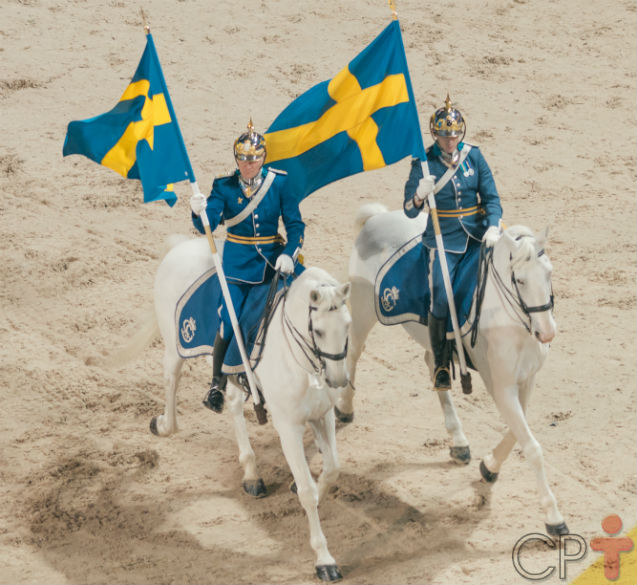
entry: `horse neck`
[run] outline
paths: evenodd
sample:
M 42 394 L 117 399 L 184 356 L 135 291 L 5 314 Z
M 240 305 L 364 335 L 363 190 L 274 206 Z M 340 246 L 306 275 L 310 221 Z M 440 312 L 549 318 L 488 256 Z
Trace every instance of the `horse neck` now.
M 496 245 L 493 250 L 493 265 L 489 268 L 490 273 L 487 280 L 481 320 L 482 325 L 488 325 L 484 321 L 484 317 L 487 317 L 491 326 L 495 324 L 499 326 L 513 326 L 517 327 L 526 334 L 527 330 L 524 325 L 529 319 L 516 304 L 507 300 L 518 298 L 512 284 L 512 268 L 510 252 L 506 245 Z M 506 292 L 501 289 L 505 288 Z

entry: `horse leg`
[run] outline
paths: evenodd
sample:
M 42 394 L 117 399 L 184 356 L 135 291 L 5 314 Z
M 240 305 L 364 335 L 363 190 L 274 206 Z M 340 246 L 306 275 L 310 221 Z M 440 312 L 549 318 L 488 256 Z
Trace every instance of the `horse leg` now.
M 339 397 L 334 408 L 336 416 L 340 422 L 347 423 L 352 422 L 354 417 L 353 408 L 353 400 L 355 389 L 356 366 L 365 346 L 365 340 L 376 322 L 375 310 L 373 306 L 374 298 L 373 286 L 367 280 L 359 278 L 351 278 L 350 311 L 352 322 L 350 327 L 347 359 L 347 365 L 350 381 Z
M 451 393 L 450 391 L 436 391 L 443 413 L 445 426 L 451 441 L 449 452 L 451 459 L 458 463 L 467 464 L 471 461 L 471 456 L 469 444 L 464 432 L 462 424 L 457 414 Z M 433 376 L 435 369 L 433 354 L 429 348 L 428 330 L 421 325 L 416 325 L 408 322 L 404 327 L 407 331 L 415 340 L 426 348 L 424 359 L 429 371 L 430 378 L 433 384 Z
M 236 439 L 239 451 L 239 460 L 244 472 L 242 483 L 243 488 L 246 493 L 256 498 L 260 498 L 266 496 L 266 488 L 262 478 L 259 477 L 256 464 L 256 457 L 251 445 L 244 415 L 243 404 L 243 392 L 233 383 L 227 385 L 226 392 L 226 403 L 233 418 Z
M 157 417 L 152 418 L 150 424 L 150 429 L 152 433 L 158 436 L 168 436 L 178 431 L 176 416 L 176 394 L 183 362 L 183 358 L 177 354 L 176 349 L 169 344 L 166 344 L 163 360 L 164 379 L 165 387 L 165 403 L 164 414 Z
M 494 388 L 493 395 L 496 404 L 505 422 L 508 426 L 512 434 L 520 445 L 524 455 L 534 469 L 540 497 L 540 503 L 545 515 L 545 523 L 548 533 L 552 535 L 567 534 L 568 529 L 561 514 L 558 509 L 556 499 L 549 486 L 546 476 L 543 454 L 541 446 L 532 433 L 528 425 L 520 399 L 518 387 L 514 385 L 504 387 Z M 502 449 L 500 455 L 510 452 L 512 439 L 506 437 L 501 441 Z M 498 454 L 494 454 L 494 458 L 498 458 Z
M 335 421 L 335 414 L 333 409 L 329 409 L 327 413 L 321 418 L 315 421 L 308 421 L 312 430 L 318 447 L 322 455 L 323 464 L 321 473 L 318 479 L 318 492 L 319 502 L 323 499 L 329 488 L 336 483 L 339 475 L 340 466 L 338 456 L 336 444 Z
M 444 423 L 451 440 L 451 444 L 449 452 L 451 458 L 458 463 L 467 464 L 471 461 L 471 456 L 469 444 L 463 430 L 462 424 L 457 414 L 450 391 L 436 391 L 444 416 Z
M 486 482 L 493 483 L 497 480 L 501 466 L 510 454 L 517 441 L 511 430 L 508 430 L 504 435 L 501 441 L 492 451 L 484 457 L 480 464 L 480 473 Z M 519 399 L 522 410 L 526 417 L 526 409 L 531 389 L 534 383 L 535 375 L 528 380 L 518 385 L 519 391 Z
M 319 495 L 317 486 L 311 475 L 304 451 L 303 440 L 304 426 L 275 420 L 273 412 L 273 422 L 279 434 L 283 452 L 294 478 L 298 498 L 306 513 L 308 519 L 310 531 L 310 543 L 316 555 L 315 571 L 319 578 L 326 581 L 336 581 L 343 577 L 334 559 L 329 552 L 326 539 L 320 525 L 318 510 Z

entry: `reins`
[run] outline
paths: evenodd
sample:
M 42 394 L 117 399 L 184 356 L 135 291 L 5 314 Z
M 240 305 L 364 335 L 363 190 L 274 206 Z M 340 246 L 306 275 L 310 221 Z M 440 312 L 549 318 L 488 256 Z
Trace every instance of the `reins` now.
M 528 306 L 523 299 L 519 290 L 515 276 L 515 270 L 511 271 L 512 291 L 506 284 L 495 267 L 493 260 L 493 248 L 487 248 L 483 243 L 480 250 L 480 256 L 478 270 L 478 279 L 475 296 L 475 316 L 471 328 L 471 346 L 474 347 L 477 339 L 478 329 L 482 306 L 490 268 L 496 285 L 520 322 L 525 328 L 529 334 L 532 334 L 531 325 L 531 313 L 541 312 L 554 309 L 554 298 L 552 287 L 549 302 L 543 305 L 533 306 Z M 528 323 L 520 317 L 516 307 L 522 311 L 528 318 Z M 543 249 L 537 253 L 537 258 L 545 254 Z M 518 236 L 518 239 L 525 236 Z
M 314 327 L 311 313 L 319 308 L 310 304 L 308 308 L 308 331 L 310 335 L 309 340 L 294 325 L 289 318 L 286 309 L 286 304 L 287 294 L 283 297 L 282 314 L 282 321 L 284 325 L 284 331 L 287 330 L 292 338 L 314 370 L 315 374 L 319 375 L 325 370 L 326 366 L 325 360 L 335 361 L 339 361 L 343 359 L 347 356 L 348 348 L 348 338 L 346 338 L 344 350 L 336 354 L 329 353 L 322 350 L 317 344 L 314 333 Z M 330 308 L 330 311 L 339 309 L 335 306 Z M 286 335 L 286 340 L 290 347 L 288 336 Z M 290 346 L 291 353 L 294 357 L 294 353 Z M 300 367 L 304 366 L 296 360 Z

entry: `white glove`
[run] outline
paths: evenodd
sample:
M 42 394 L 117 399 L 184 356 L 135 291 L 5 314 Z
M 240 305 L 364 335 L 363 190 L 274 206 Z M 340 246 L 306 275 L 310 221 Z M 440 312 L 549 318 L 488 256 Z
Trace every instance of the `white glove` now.
M 434 192 L 436 179 L 435 175 L 427 175 L 422 178 L 419 183 L 414 199 L 419 205 L 428 198 L 430 194 Z
M 275 270 L 279 271 L 283 274 L 290 275 L 294 270 L 294 261 L 289 255 L 285 254 L 281 254 L 277 259 L 275 266 Z
M 483 236 L 482 240 L 487 248 L 493 247 L 500 237 L 500 231 L 499 227 L 495 226 L 490 226 L 486 231 Z
M 207 205 L 207 201 L 205 195 L 200 192 L 197 192 L 191 196 L 190 201 L 190 205 L 193 213 L 199 216 L 205 211 Z

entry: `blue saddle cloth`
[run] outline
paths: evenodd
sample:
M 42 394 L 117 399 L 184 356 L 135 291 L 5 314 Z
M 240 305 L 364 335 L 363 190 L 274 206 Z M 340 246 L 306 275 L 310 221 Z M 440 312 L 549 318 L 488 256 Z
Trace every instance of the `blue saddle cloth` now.
M 200 276 L 187 290 L 178 301 L 175 312 L 177 336 L 177 352 L 183 359 L 212 354 L 215 336 L 220 325 L 218 310 L 222 299 L 221 287 L 216 269 L 212 268 Z M 261 328 L 261 322 L 270 288 L 270 283 L 251 287 L 239 319 L 239 323 L 246 352 L 250 359 L 252 367 L 256 367 L 261 348 L 255 343 Z M 244 371 L 240 351 L 234 335 L 225 357 L 223 368 L 224 373 L 235 374 Z M 282 294 L 283 280 L 280 279 L 277 286 L 278 294 Z
M 422 243 L 422 234 L 405 242 L 380 268 L 375 281 L 375 305 L 378 321 L 386 326 L 412 321 L 427 325 L 430 302 L 429 277 L 429 251 Z M 479 254 L 474 254 L 474 261 L 464 263 L 459 267 L 453 283 L 454 297 L 459 326 L 462 330 L 469 317 L 477 281 Z M 449 332 L 453 331 L 450 316 L 446 325 Z

